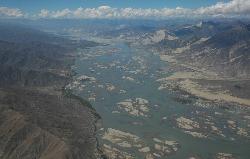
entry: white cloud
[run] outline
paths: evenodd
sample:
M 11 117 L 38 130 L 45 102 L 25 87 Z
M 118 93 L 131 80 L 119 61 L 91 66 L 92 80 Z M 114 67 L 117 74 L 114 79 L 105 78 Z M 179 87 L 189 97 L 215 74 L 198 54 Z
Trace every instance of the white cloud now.
M 196 9 L 192 9 L 179 7 L 173 9 L 169 8 L 155 9 L 150 8 L 146 9 L 138 8 L 113 8 L 109 6 L 101 6 L 97 8 L 79 8 L 75 10 L 63 9 L 65 10 L 54 11 L 50 12 L 46 10 L 41 10 L 40 17 L 55 18 L 61 18 L 65 17 L 72 18 L 157 18 L 180 17 L 195 17 L 218 16 L 222 15 L 225 16 L 231 16 L 250 15 L 250 0 L 233 0 L 225 3 L 219 2 L 214 5 L 206 7 L 201 7 Z
M 1 7 L 0 8 L 0 17 L 20 17 L 24 16 L 23 12 L 19 9 L 15 8 Z
M 71 12 L 70 10 L 66 8 L 66 9 L 55 11 L 50 11 L 46 9 L 42 9 L 38 15 L 39 17 L 46 18 L 50 17 L 51 18 L 64 18 L 69 16 L 70 14 L 71 16 Z
M 218 14 L 229 15 L 249 14 L 250 14 L 250 0 L 233 0 L 227 3 L 224 3 L 220 2 L 214 5 L 207 7 L 202 7 L 196 10 L 196 14 L 201 14 L 214 15 Z
M 74 10 L 71 10 L 67 8 L 61 10 L 51 11 L 46 9 L 42 9 L 38 14 L 34 15 L 26 16 L 32 18 L 32 17 L 43 18 L 77 18 L 81 19 L 88 18 L 160 18 L 165 19 L 163 18 L 180 17 L 211 17 L 222 16 L 226 17 L 237 16 L 246 16 L 250 17 L 250 0 L 232 0 L 228 2 L 219 2 L 213 5 L 206 7 L 202 7 L 194 9 L 178 7 L 174 8 L 163 8 L 159 9 L 147 8 L 146 9 L 142 8 L 115 8 L 108 6 L 102 6 L 95 8 L 83 8 L 81 7 Z M 15 17 L 26 17 L 23 12 L 19 9 L 3 7 L 0 7 L 0 16 Z
M 39 14 L 39 17 L 46 18 L 44 17 L 49 17 L 50 13 L 48 10 L 44 9 L 42 9 Z
M 66 8 L 67 9 L 64 9 L 60 11 L 52 12 L 52 16 L 55 18 L 66 17 L 70 15 L 71 13 L 71 11 L 70 10 Z

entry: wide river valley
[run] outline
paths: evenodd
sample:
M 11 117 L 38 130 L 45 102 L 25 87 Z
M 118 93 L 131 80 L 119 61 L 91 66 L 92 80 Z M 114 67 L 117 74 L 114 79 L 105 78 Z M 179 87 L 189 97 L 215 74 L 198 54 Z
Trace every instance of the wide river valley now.
M 88 99 L 101 117 L 101 125 L 97 133 L 99 143 L 107 152 L 111 150 L 121 156 L 132 156 L 139 159 L 148 158 L 166 158 L 173 159 L 198 158 L 207 159 L 212 158 L 219 153 L 229 153 L 243 159 L 247 159 L 250 155 L 250 145 L 249 138 L 241 137 L 229 129 L 230 125 L 236 129 L 239 127 L 246 128 L 247 124 L 241 116 L 240 110 L 234 109 L 230 110 L 209 106 L 198 106 L 196 97 L 192 97 L 186 102 L 178 98 L 180 95 L 168 89 L 161 89 L 159 79 L 172 75 L 172 70 L 168 68 L 169 64 L 161 60 L 157 54 L 140 46 L 133 45 L 120 41 L 113 41 L 109 44 L 81 50 L 79 49 L 79 55 L 73 68 L 77 74 L 73 82 L 68 87 L 84 99 Z

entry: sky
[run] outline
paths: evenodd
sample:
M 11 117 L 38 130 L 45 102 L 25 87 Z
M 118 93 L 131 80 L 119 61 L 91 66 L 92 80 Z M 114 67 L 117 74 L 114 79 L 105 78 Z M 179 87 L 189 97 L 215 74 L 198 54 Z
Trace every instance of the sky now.
M 79 19 L 88 18 L 158 18 L 181 17 L 216 17 L 220 16 L 224 17 L 229 16 L 250 16 L 250 0 L 0 0 L 0 18 L 6 17 L 25 18 L 81 18 Z
M 95 8 L 101 6 L 108 6 L 120 8 L 132 7 L 133 8 L 165 8 L 163 7 L 172 8 L 180 7 L 187 8 L 197 8 L 199 7 L 212 5 L 216 3 L 217 2 L 227 2 L 228 0 L 221 1 L 215 0 L 0 0 L 0 5 L 12 8 L 18 8 L 28 12 L 35 12 L 38 10 L 44 9 L 45 8 L 51 10 L 57 10 L 67 8 L 72 9 L 80 7 L 89 8 Z

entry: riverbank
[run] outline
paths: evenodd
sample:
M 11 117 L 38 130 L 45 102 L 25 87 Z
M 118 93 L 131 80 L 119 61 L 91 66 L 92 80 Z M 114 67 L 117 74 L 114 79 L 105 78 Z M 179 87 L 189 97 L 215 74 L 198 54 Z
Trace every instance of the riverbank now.
M 182 96 L 177 93 L 173 93 L 169 88 L 159 90 L 160 84 L 157 80 L 167 77 L 171 77 L 171 72 L 166 72 L 172 67 L 167 63 L 161 61 L 158 55 L 147 51 L 143 47 L 137 46 L 132 46 L 119 41 L 106 46 L 94 47 L 87 50 L 79 50 L 79 56 L 74 67 L 77 75 L 69 86 L 75 93 L 85 99 L 89 99 L 92 105 L 102 117 L 102 124 L 97 133 L 100 147 L 109 158 L 137 158 L 142 159 L 146 157 L 151 158 L 162 158 L 167 157 L 172 159 L 185 158 L 196 156 L 202 156 L 199 158 L 213 158 L 216 153 L 225 152 L 233 152 L 245 155 L 246 153 L 245 149 L 235 149 L 240 143 L 242 146 L 241 138 L 238 134 L 245 135 L 248 130 L 245 126 L 237 125 L 233 131 L 222 124 L 228 120 L 238 123 L 238 117 L 231 119 L 233 115 L 226 113 L 234 112 L 233 108 L 226 112 L 218 106 L 217 108 L 211 109 L 197 105 L 199 100 L 193 96 L 189 95 Z M 164 141 L 172 141 L 178 144 L 177 149 L 165 145 L 161 142 L 157 143 L 157 139 Z M 207 146 L 207 150 L 201 149 L 205 142 Z M 110 50 L 117 50 L 111 53 Z M 246 116 L 247 112 L 241 115 Z M 239 118 L 239 123 L 243 123 Z
M 31 159 L 35 158 L 44 159 L 52 158 L 69 159 L 80 159 L 84 158 L 95 159 L 99 157 L 99 150 L 97 149 L 96 132 L 96 122 L 99 117 L 98 115 L 88 102 L 76 96 L 65 91 L 64 86 L 72 80 L 73 73 L 71 67 L 77 58 L 76 52 L 77 48 L 84 48 L 98 45 L 97 43 L 86 41 L 74 41 L 35 30 L 23 28 L 19 26 L 13 26 L 13 32 L 18 33 L 14 35 L 15 41 L 9 41 L 5 39 L 7 41 L 0 41 L 1 47 L 0 59 L 6 59 L 1 62 L 0 73 L 0 135 L 1 139 L 0 154 L 0 158 L 22 158 Z M 18 34 L 19 30 L 21 35 L 24 31 L 30 41 L 24 41 Z M 7 32 L 10 29 L 1 28 L 1 31 Z M 9 33 L 8 36 L 13 35 Z
M 178 54 L 166 55 L 160 53 L 161 60 L 168 62 L 173 69 L 171 70 L 176 70 L 170 76 L 158 80 L 161 84 L 160 89 L 170 88 L 171 89 L 178 89 L 186 92 L 199 98 L 219 103 L 234 103 L 245 106 L 250 106 L 250 97 L 242 94 L 248 94 L 250 86 L 250 79 L 244 79 L 225 77 L 221 76 L 214 72 L 212 72 L 203 68 L 199 68 L 192 65 L 193 64 L 188 64 L 182 61 L 177 60 Z

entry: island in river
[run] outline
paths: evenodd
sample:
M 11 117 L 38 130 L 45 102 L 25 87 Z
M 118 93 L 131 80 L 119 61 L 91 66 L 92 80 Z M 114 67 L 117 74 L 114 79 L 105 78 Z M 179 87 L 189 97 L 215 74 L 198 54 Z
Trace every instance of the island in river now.
M 174 159 L 183 158 L 248 158 L 249 154 L 249 109 L 245 106 L 240 106 L 232 104 L 229 108 L 226 103 L 220 102 L 216 102 L 200 97 L 181 88 L 177 91 L 172 87 L 164 87 L 167 85 L 166 80 L 171 80 L 178 76 L 178 72 L 174 69 L 172 64 L 163 60 L 159 52 L 148 49 L 143 46 L 124 42 L 123 40 L 111 40 L 109 42 L 105 41 L 108 45 L 79 50 L 79 56 L 73 68 L 77 74 L 72 82 L 65 88 L 73 90 L 78 95 L 90 101 L 93 106 L 102 117 L 98 132 L 98 138 L 100 147 L 105 154 L 110 158 L 145 158 L 149 159 L 154 158 L 170 158 Z M 184 76 L 186 73 L 179 73 Z

